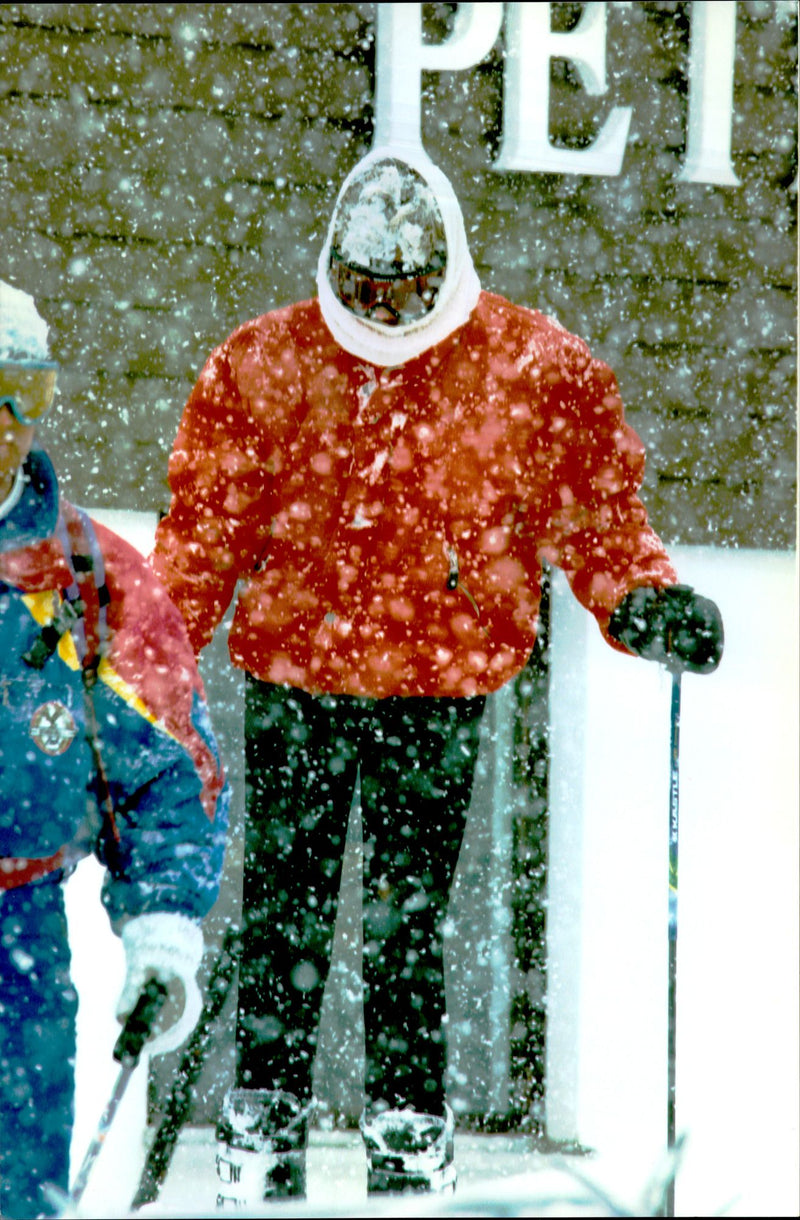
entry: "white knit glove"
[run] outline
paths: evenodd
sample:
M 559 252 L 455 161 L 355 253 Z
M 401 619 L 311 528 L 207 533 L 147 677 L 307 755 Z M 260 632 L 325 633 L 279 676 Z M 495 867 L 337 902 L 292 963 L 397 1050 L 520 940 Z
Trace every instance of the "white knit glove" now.
M 202 999 L 196 976 L 204 951 L 203 933 L 199 925 L 184 915 L 172 912 L 158 912 L 137 916 L 124 925 L 121 936 L 126 956 L 126 976 L 115 1014 L 121 1022 L 132 1010 L 147 981 L 154 977 L 167 985 L 175 978 L 182 984 L 184 993 L 183 1008 L 171 1024 L 148 1043 L 147 1048 L 150 1054 L 164 1054 L 180 1046 L 195 1027 L 202 1007 Z

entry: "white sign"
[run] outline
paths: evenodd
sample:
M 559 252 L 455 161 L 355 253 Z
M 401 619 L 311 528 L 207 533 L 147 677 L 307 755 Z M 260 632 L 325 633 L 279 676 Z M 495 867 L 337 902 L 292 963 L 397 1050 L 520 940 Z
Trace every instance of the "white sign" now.
M 579 150 L 554 147 L 549 140 L 550 59 L 557 57 L 571 61 L 587 93 L 600 97 L 608 92 L 606 68 L 607 4 L 588 2 L 576 26 L 567 33 L 552 30 L 551 3 L 459 3 L 450 36 L 438 45 L 423 42 L 421 3 L 379 3 L 377 9 L 376 83 L 374 147 L 395 144 L 421 152 L 421 71 L 460 71 L 476 66 L 491 52 L 505 23 L 503 142 L 492 168 L 498 170 L 614 176 L 621 172 L 633 108 L 613 105 L 592 145 Z M 687 151 L 680 180 L 732 186 L 740 185 L 730 160 L 736 23 L 736 0 L 693 0 L 691 14 Z

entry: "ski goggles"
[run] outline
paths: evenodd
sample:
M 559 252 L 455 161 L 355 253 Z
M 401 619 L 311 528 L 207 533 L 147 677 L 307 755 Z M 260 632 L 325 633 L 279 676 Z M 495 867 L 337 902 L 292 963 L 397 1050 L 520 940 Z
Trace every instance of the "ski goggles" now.
M 381 275 L 372 270 L 345 261 L 336 250 L 332 248 L 329 271 L 329 280 L 332 288 L 344 306 L 358 316 L 368 318 L 380 308 L 387 310 L 394 319 L 394 324 L 405 324 L 423 317 L 433 309 L 439 291 L 444 281 L 445 267 L 444 260 L 411 273 L 400 272 Z
M 47 361 L 0 361 L 0 408 L 8 407 L 18 422 L 25 427 L 37 424 L 50 408 L 54 397 L 58 367 L 58 363 Z

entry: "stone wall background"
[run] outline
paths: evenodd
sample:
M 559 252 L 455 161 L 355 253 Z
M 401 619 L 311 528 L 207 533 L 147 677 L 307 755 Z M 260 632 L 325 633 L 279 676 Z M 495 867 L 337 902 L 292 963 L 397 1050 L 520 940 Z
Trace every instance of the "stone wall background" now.
M 329 211 L 342 177 L 371 144 L 376 4 L 132 4 L 0 4 L 0 174 L 4 235 L 0 274 L 33 293 L 53 328 L 53 348 L 63 367 L 58 408 L 44 432 L 72 498 L 89 505 L 155 510 L 167 507 L 166 461 L 185 397 L 211 349 L 245 318 L 314 293 L 314 270 Z M 794 546 L 796 302 L 796 16 L 786 4 L 738 3 L 732 160 L 743 185 L 736 188 L 677 182 L 685 146 L 690 3 L 608 4 L 608 95 L 586 96 L 566 61 L 552 62 L 551 138 L 574 145 L 591 140 L 613 104 L 635 107 L 622 175 L 612 178 L 493 171 L 501 131 L 503 39 L 474 70 L 424 75 L 423 141 L 451 178 L 462 201 L 475 260 L 484 286 L 556 315 L 616 368 L 631 421 L 650 451 L 645 496 L 654 525 L 667 542 L 768 547 Z M 446 35 L 454 5 L 423 5 L 427 36 L 433 41 Z M 582 5 L 553 4 L 553 22 L 569 29 Z

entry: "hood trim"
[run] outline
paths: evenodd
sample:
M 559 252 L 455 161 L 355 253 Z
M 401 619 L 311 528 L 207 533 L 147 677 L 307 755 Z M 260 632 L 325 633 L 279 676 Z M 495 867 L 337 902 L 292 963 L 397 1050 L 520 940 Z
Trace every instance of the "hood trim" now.
M 400 366 L 440 343 L 466 323 L 477 303 L 481 288 L 468 248 L 461 209 L 450 182 L 424 152 L 387 145 L 372 150 L 351 170 L 339 191 L 318 263 L 317 280 L 319 303 L 325 323 L 339 345 L 357 358 L 382 367 Z M 331 288 L 327 275 L 335 218 L 343 195 L 354 179 L 373 163 L 389 158 L 402 161 L 420 174 L 434 191 L 443 217 L 448 256 L 446 273 L 434 307 L 429 314 L 404 326 L 389 328 L 356 316 L 341 303 Z
M 58 518 L 59 504 L 58 482 L 53 465 L 45 451 L 41 449 L 32 449 L 23 464 L 23 486 L 22 493 L 14 507 L 0 520 L 0 555 L 26 548 L 50 538 L 55 530 Z

